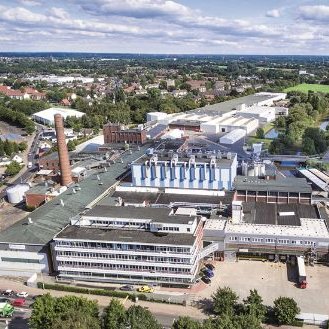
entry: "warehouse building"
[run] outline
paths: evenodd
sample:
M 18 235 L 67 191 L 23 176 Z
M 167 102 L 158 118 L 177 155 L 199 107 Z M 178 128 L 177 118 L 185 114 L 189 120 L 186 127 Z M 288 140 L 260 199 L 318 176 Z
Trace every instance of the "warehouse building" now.
M 235 143 L 246 136 L 246 130 L 244 129 L 235 129 L 230 132 L 226 134 L 220 138 L 220 143 L 223 144 L 233 144 Z
M 75 110 L 66 108 L 54 107 L 48 109 L 37 112 L 33 114 L 32 115 L 32 119 L 37 122 L 45 125 L 52 126 L 54 125 L 54 115 L 56 114 L 60 114 L 64 119 L 64 120 L 69 116 L 78 117 L 76 118 L 81 118 L 85 113 Z
M 181 113 L 168 114 L 159 112 L 152 112 L 148 113 L 147 118 L 148 122 L 156 122 L 163 125 L 184 130 L 199 131 L 208 134 L 220 134 L 229 132 L 236 129 L 244 129 L 248 135 L 258 128 L 260 124 L 270 122 L 275 120 L 276 110 L 273 106 L 275 102 L 286 98 L 286 94 L 282 93 L 256 93 L 256 94 L 234 99 L 227 101 L 195 109 L 187 112 Z
M 165 154 L 155 154 L 150 157 L 145 156 L 132 163 L 132 180 L 133 186 L 163 187 L 208 190 L 232 189 L 237 170 L 237 154 L 228 152 L 227 154 L 210 155 L 201 153 L 197 155 L 175 154 L 171 153 Z
M 254 203 L 238 201 L 232 201 L 232 215 L 230 219 L 216 216 L 214 216 L 207 221 L 204 228 L 204 240 L 211 244 L 218 243 L 218 248 L 214 255 L 216 257 L 223 257 L 227 259 L 234 259 L 237 257 L 251 257 L 266 258 L 272 260 L 288 260 L 291 256 L 304 255 L 309 262 L 317 260 L 324 260 L 328 258 L 329 236 L 326 214 L 316 206 L 299 204 L 278 204 Z
M 109 206 L 99 205 L 83 215 L 78 220 L 55 236 L 53 245 L 55 261 L 55 267 L 60 277 L 65 279 L 106 281 L 110 282 L 153 283 L 176 285 L 188 285 L 192 284 L 198 271 L 198 255 L 202 245 L 202 223 L 196 213 L 195 209 L 178 209 L 175 213 L 172 209 L 164 208 L 144 208 Z

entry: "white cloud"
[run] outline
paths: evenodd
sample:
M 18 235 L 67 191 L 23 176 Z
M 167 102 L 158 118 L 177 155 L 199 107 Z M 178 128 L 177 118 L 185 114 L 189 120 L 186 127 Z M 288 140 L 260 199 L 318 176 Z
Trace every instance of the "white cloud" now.
M 192 11 L 189 8 L 174 1 L 168 0 L 92 0 L 94 1 L 87 0 L 77 1 L 83 9 L 90 13 L 94 15 L 113 15 L 130 17 L 139 18 L 150 18 L 175 15 L 184 15 L 189 13 Z
M 25 6 L 38 6 L 42 4 L 41 1 L 33 0 L 17 0 L 18 2 L 19 3 Z
M 273 9 L 268 11 L 267 10 L 266 16 L 269 17 L 273 18 L 277 18 L 281 16 L 280 10 L 278 9 Z
M 313 6 L 303 6 L 299 7 L 300 17 L 301 18 L 306 20 L 317 21 L 325 23 L 329 23 L 329 6 L 323 5 L 315 5 Z

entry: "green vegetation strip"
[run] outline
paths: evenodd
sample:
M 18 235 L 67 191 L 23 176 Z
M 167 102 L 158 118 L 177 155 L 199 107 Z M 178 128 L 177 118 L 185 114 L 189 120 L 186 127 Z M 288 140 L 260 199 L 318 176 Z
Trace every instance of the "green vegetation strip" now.
M 301 84 L 291 87 L 285 89 L 284 92 L 295 91 L 304 92 L 302 93 L 307 93 L 310 91 L 316 92 L 329 93 L 329 85 L 315 84 L 308 84 L 302 83 L 304 84 Z
M 49 284 L 38 282 L 37 287 L 41 289 L 52 290 L 72 292 L 76 293 L 96 295 L 101 296 L 105 296 L 119 298 L 125 298 L 127 297 L 131 300 L 136 300 L 136 296 L 140 300 L 148 301 L 152 302 L 161 303 L 177 304 L 182 305 L 184 301 L 180 302 L 174 301 L 170 301 L 163 299 L 155 299 L 151 297 L 149 299 L 145 294 L 137 293 L 132 293 L 120 291 L 113 290 L 99 289 L 92 289 L 73 286 L 69 286 L 60 284 Z
M 130 300 L 135 300 L 136 296 L 139 300 L 147 300 L 147 296 L 144 294 L 133 294 L 131 293 L 112 290 L 98 289 L 91 289 L 73 286 L 70 286 L 58 284 L 48 284 L 40 282 L 38 282 L 37 285 L 38 288 L 43 289 L 51 290 L 64 291 L 77 293 L 88 294 L 103 296 L 106 296 L 120 298 L 126 298 L 128 295 Z

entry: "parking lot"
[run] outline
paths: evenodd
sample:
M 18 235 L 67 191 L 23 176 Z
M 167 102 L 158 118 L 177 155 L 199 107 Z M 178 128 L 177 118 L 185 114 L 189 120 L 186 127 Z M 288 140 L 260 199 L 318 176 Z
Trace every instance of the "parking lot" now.
M 308 287 L 305 289 L 296 288 L 295 274 L 289 269 L 287 269 L 287 265 L 282 263 L 263 262 L 253 261 L 241 261 L 237 262 L 216 262 L 216 266 L 215 275 L 210 285 L 203 285 L 206 287 L 197 293 L 197 298 L 209 298 L 218 287 L 230 286 L 243 300 L 249 293 L 249 289 L 257 289 L 260 294 L 263 298 L 265 304 L 272 305 L 274 300 L 280 296 L 292 297 L 296 300 L 302 312 L 308 313 L 329 314 L 329 287 L 328 283 L 329 273 L 329 267 L 318 265 L 311 267 L 306 267 Z

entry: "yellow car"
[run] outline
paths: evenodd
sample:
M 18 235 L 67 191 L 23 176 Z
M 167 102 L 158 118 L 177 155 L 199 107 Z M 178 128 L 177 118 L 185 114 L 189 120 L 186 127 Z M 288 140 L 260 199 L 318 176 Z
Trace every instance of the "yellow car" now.
M 150 293 L 154 292 L 154 289 L 148 286 L 143 286 L 137 289 L 138 291 L 139 292 Z

